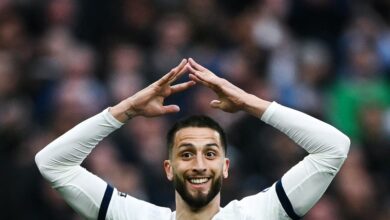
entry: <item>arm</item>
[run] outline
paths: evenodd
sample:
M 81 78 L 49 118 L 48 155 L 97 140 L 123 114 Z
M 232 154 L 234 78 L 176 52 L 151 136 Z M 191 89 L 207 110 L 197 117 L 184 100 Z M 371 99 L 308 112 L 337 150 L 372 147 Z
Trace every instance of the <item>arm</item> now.
M 287 135 L 300 146 L 306 150 L 309 154 L 306 158 L 288 171 L 276 185 L 276 191 L 280 202 L 286 212 L 294 212 L 290 215 L 302 216 L 316 203 L 325 191 L 345 160 L 349 149 L 350 141 L 345 135 L 333 127 L 303 113 L 280 105 L 276 103 L 271 103 L 255 96 L 247 93 L 224 79 L 218 77 L 208 70 L 190 59 L 188 64 L 192 79 L 210 88 L 218 95 L 218 99 L 211 101 L 210 105 L 215 108 L 228 112 L 244 111 L 256 117 L 260 117 L 265 122 L 276 128 Z M 285 209 L 292 209 L 288 211 Z
M 172 94 L 186 89 L 195 84 L 191 81 L 172 86 L 170 85 L 186 71 L 185 65 L 187 60 L 183 60 L 177 67 L 173 69 L 159 80 L 142 90 L 111 108 L 79 124 L 51 143 L 37 154 L 35 158 L 36 163 L 41 173 L 75 210 L 88 219 L 96 219 L 102 212 L 100 208 L 105 197 L 106 189 L 110 189 L 103 180 L 84 169 L 80 165 L 98 143 L 112 132 L 122 126 L 124 122 L 133 117 L 137 116 L 152 117 L 180 111 L 178 107 L 174 105 L 164 106 L 163 103 L 165 98 Z M 112 194 L 112 187 L 110 193 L 109 198 Z
M 68 204 L 80 214 L 87 219 L 97 219 L 103 196 L 108 185 L 101 179 L 80 166 L 82 162 L 99 142 L 105 137 L 118 128 L 123 124 L 119 122 L 106 110 L 99 114 L 94 116 L 79 124 L 49 144 L 36 155 L 35 160 L 38 167 L 44 178 L 50 182 L 53 188 L 57 190 Z
M 302 216 L 308 212 L 321 197 L 326 190 L 346 159 L 349 148 L 350 142 L 349 138 L 333 127 L 323 122 L 303 113 L 280 105 L 276 103 L 272 103 L 265 113 L 262 115 L 261 119 L 268 124 L 276 128 L 287 135 L 296 143 L 309 153 L 303 160 L 288 171 L 276 185 L 276 191 L 285 211 L 291 215 Z M 282 199 L 287 195 L 288 201 Z M 286 209 L 293 209 L 288 212 Z M 289 208 L 289 202 L 292 207 Z

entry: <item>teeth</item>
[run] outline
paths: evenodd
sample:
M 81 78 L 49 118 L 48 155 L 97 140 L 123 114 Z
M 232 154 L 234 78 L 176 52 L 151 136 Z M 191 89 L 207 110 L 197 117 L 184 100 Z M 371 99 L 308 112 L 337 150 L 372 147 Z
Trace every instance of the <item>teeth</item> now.
M 194 184 L 202 184 L 208 181 L 208 178 L 192 178 L 194 179 L 190 179 L 189 181 Z

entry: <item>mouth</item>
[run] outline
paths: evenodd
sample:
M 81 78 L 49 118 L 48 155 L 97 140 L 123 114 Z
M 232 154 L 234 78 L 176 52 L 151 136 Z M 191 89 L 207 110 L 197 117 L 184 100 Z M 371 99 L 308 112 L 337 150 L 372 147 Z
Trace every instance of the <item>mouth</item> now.
M 206 183 L 212 178 L 208 177 L 191 177 L 193 178 L 189 178 L 188 181 L 192 184 L 197 185 L 201 185 Z

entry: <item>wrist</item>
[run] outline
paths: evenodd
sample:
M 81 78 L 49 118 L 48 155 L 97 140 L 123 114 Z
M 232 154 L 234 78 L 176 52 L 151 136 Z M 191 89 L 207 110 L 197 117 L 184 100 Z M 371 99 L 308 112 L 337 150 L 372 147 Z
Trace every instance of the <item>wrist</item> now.
M 135 117 L 136 115 L 137 117 L 137 114 L 133 107 L 132 102 L 129 100 L 125 100 L 127 101 L 126 106 L 126 111 L 125 109 L 124 113 L 127 117 L 127 120 L 129 120 Z
M 269 106 L 271 103 L 271 102 L 264 100 L 254 95 L 250 94 L 248 94 L 247 98 L 246 98 L 244 110 L 245 111 L 255 117 L 260 118 Z
M 137 116 L 137 114 L 133 107 L 131 100 L 129 98 L 125 100 L 114 106 L 109 110 L 112 115 L 119 121 L 123 123 L 131 119 L 136 116 Z

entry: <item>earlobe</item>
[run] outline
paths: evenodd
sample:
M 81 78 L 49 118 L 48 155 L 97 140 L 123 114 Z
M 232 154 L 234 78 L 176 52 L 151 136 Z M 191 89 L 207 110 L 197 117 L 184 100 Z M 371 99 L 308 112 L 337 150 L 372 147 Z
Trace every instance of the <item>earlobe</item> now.
M 228 174 L 230 162 L 231 161 L 227 158 L 225 158 L 223 169 L 223 176 L 225 179 L 228 178 Z
M 173 180 L 173 172 L 170 160 L 165 160 L 164 163 L 164 169 L 168 180 L 171 181 Z

